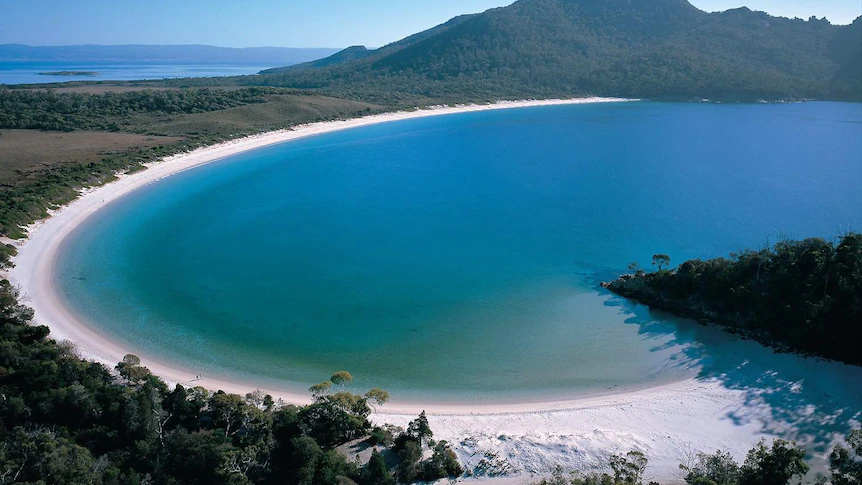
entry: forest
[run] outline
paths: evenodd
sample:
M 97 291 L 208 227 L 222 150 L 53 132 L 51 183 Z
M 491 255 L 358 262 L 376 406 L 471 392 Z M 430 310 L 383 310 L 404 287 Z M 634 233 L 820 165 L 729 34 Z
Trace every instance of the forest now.
M 18 90 L 12 89 L 0 90 L 0 129 L 32 129 L 62 131 L 84 130 L 117 131 L 127 126 L 133 116 L 143 114 L 156 114 L 165 115 L 198 113 L 221 110 L 253 103 L 262 103 L 267 101 L 266 95 L 292 93 L 296 92 L 282 89 L 253 87 L 245 89 L 228 90 L 220 89 L 168 90 L 144 90 L 96 95 L 73 93 L 59 94 L 50 90 Z
M 758 250 L 748 250 L 733 254 L 728 258 L 686 261 L 674 269 L 666 269 L 670 262 L 669 255 L 658 254 L 652 260 L 658 271 L 646 272 L 634 264 L 629 268 L 635 272 L 603 285 L 617 294 L 681 316 L 719 324 L 729 330 L 787 350 L 821 356 L 861 366 L 862 358 L 858 345 L 862 340 L 862 234 L 847 233 L 834 242 L 816 238 L 801 240 L 783 239 L 775 244 Z

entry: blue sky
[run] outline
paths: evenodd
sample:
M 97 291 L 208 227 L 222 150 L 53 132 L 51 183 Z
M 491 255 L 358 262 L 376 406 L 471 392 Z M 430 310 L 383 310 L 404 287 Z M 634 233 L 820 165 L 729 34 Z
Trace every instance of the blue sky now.
M 202 0 L 0 0 L 0 43 L 20 43 L 34 45 L 103 44 L 206 44 L 243 47 L 251 46 L 338 47 L 359 44 L 377 47 L 438 24 L 458 14 L 476 12 L 513 3 L 509 0 L 249 0 L 242 1 Z M 766 11 L 774 15 L 793 17 L 825 16 L 835 23 L 847 24 L 862 13 L 862 0 L 690 0 L 699 8 L 710 11 L 723 10 L 745 4 L 753 9 Z

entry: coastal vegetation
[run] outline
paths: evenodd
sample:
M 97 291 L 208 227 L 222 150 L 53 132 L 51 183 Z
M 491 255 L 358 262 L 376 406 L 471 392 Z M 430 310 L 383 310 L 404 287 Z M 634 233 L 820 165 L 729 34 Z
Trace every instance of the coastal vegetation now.
M 308 406 L 285 405 L 258 391 L 241 396 L 180 385 L 171 388 L 148 370 L 136 356 L 129 355 L 112 371 L 101 365 L 78 358 L 72 345 L 50 340 L 47 327 L 31 325 L 33 311 L 19 303 L 17 291 L 4 279 L 0 284 L 0 434 L 0 483 L 101 484 L 177 483 L 192 484 L 288 483 L 333 485 L 393 483 L 394 477 L 379 454 L 367 464 L 356 462 L 336 448 L 348 442 L 368 439 L 373 434 L 368 398 L 344 390 L 317 395 Z M 460 475 L 463 471 L 448 444 L 435 441 L 424 412 L 406 430 L 392 429 L 389 444 L 379 446 L 380 451 L 398 457 L 398 472 L 403 482 Z M 378 389 L 370 393 L 381 405 L 388 397 L 387 392 Z M 422 449 L 429 450 L 430 458 L 422 460 Z
M 729 452 L 719 450 L 711 454 L 699 453 L 688 463 L 680 464 L 682 479 L 687 485 L 784 485 L 801 482 L 811 468 L 804 462 L 805 450 L 793 442 L 775 439 L 770 446 L 763 440 L 749 450 L 743 462 L 738 464 Z M 535 483 L 534 485 L 643 485 L 649 459 L 640 452 L 630 452 L 625 455 L 612 455 L 603 466 L 608 471 L 594 471 L 586 472 L 578 470 L 568 471 L 558 466 L 549 478 Z M 862 430 L 853 430 L 847 438 L 848 448 L 841 446 L 836 447 L 830 457 L 829 477 L 821 475 L 815 482 L 821 484 L 846 485 L 862 483 L 862 463 L 859 459 L 862 454 Z M 653 485 L 658 482 L 648 482 Z
M 179 385 L 171 388 L 142 365 L 140 359 L 130 354 L 112 370 L 77 356 L 73 344 L 51 340 L 47 327 L 32 324 L 33 311 L 20 303 L 17 291 L 5 279 L 0 284 L 0 464 L 0 483 L 95 484 L 183 483 L 194 484 L 294 483 L 305 485 L 373 485 L 429 481 L 468 474 L 447 442 L 437 441 L 424 411 L 404 429 L 389 425 L 371 426 L 369 400 L 384 404 L 389 394 L 377 388 L 362 396 L 345 390 L 318 393 L 309 406 L 288 405 L 258 391 L 242 396 Z M 808 471 L 802 447 L 778 439 L 768 446 L 763 441 L 750 451 L 743 464 L 738 466 L 727 452 L 702 455 L 681 467 L 691 485 L 782 485 Z M 649 458 L 637 451 L 609 457 L 605 471 L 555 472 L 543 485 L 584 484 L 610 485 L 642 483 Z M 846 439 L 848 447 L 837 446 L 830 455 L 830 471 L 834 485 L 857 484 L 862 476 L 862 431 L 855 431 Z M 343 444 L 360 442 L 374 449 L 365 463 L 356 461 L 339 449 Z
M 32 129 L 62 131 L 84 130 L 105 131 L 134 131 L 135 116 L 145 114 L 168 115 L 200 113 L 221 110 L 253 103 L 265 103 L 267 95 L 284 94 L 296 94 L 296 92 L 273 88 L 248 88 L 233 90 L 211 89 L 177 90 L 144 90 L 121 93 L 109 93 L 99 96 L 79 94 L 57 94 L 51 91 L 33 90 L 7 90 L 0 93 L 0 129 Z
M 686 261 L 674 270 L 665 269 L 671 259 L 666 255 L 655 255 L 654 262 L 659 271 L 648 273 L 632 266 L 635 272 L 604 285 L 614 293 L 681 316 L 719 324 L 730 330 L 788 350 L 826 357 L 857 365 L 862 365 L 858 344 L 862 339 L 862 234 L 848 233 L 834 241 L 812 238 L 799 241 L 786 239 L 758 250 L 745 250 L 725 258 Z

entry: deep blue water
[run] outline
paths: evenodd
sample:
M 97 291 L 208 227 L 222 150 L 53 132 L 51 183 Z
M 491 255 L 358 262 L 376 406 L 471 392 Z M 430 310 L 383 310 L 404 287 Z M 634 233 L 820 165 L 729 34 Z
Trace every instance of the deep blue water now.
M 625 302 L 601 289 L 598 282 L 621 273 L 635 260 L 648 267 L 653 253 L 668 253 L 674 261 L 720 256 L 785 236 L 830 238 L 862 225 L 862 104 L 731 105 L 624 103 L 505 110 L 418 119 L 334 133 L 253 151 L 177 175 L 140 190 L 101 211 L 73 234 L 62 253 L 56 276 L 72 307 L 136 352 L 166 357 L 209 375 L 222 374 L 305 387 L 343 368 L 355 373 L 360 386 L 380 386 L 410 398 L 535 398 L 651 384 L 689 375 L 733 339 Z
M 138 62 L 86 61 L 81 62 L 67 61 L 0 61 L 0 84 L 19 84 L 52 83 L 76 81 L 120 81 L 174 78 L 228 76 L 253 74 L 274 66 L 266 66 L 251 64 L 180 63 L 160 62 L 156 63 Z M 39 75 L 40 72 L 79 71 L 97 72 L 98 76 L 63 76 Z

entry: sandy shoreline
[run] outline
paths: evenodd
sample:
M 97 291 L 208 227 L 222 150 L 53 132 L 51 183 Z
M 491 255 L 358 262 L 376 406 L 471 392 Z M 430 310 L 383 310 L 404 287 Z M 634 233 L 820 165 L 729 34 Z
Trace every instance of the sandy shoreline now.
M 50 217 L 27 227 L 28 237 L 22 241 L 14 241 L 19 253 L 14 259 L 15 266 L 7 276 L 14 286 L 19 286 L 27 304 L 36 311 L 36 323 L 48 326 L 54 339 L 74 343 L 82 356 L 104 364 L 112 369 L 128 352 L 141 356 L 142 364 L 171 384 L 198 385 L 214 390 L 218 389 L 243 395 L 257 387 L 286 402 L 309 403 L 309 393 L 260 386 L 209 376 L 197 380 L 198 372 L 162 361 L 159 357 L 130 347 L 107 336 L 65 307 L 54 286 L 53 273 L 59 250 L 65 238 L 90 216 L 112 202 L 138 189 L 178 173 L 251 150 L 317 135 L 378 124 L 427 117 L 493 110 L 545 106 L 622 102 L 631 100 L 612 98 L 577 98 L 562 100 L 503 101 L 485 105 L 441 106 L 369 116 L 341 121 L 319 122 L 242 138 L 168 157 L 159 162 L 147 164 L 147 169 L 128 175 L 120 175 L 118 180 L 102 186 L 84 190 L 78 199 L 52 212 Z M 540 409 L 556 409 L 568 406 L 576 401 L 564 400 L 549 402 L 484 406 L 435 404 L 426 406 L 410 404 L 390 405 L 392 411 L 416 413 L 425 408 L 444 414 L 525 412 Z
M 497 462 L 507 475 L 545 473 L 557 464 L 572 467 L 590 467 L 611 453 L 624 453 L 633 449 L 642 450 L 652 459 L 651 477 L 666 483 L 676 481 L 678 463 L 694 450 L 713 451 L 718 447 L 732 451 L 738 459 L 761 437 L 785 434 L 782 427 L 774 424 L 772 404 L 753 399 L 751 390 L 727 385 L 723 379 L 691 379 L 641 390 L 550 402 L 480 405 L 462 405 L 401 403 L 384 406 L 374 420 L 402 425 L 424 408 L 429 411 L 436 438 L 452 441 L 462 461 L 472 468 L 483 459 Z M 207 376 L 196 382 L 196 371 L 173 366 L 103 335 L 64 307 L 53 283 L 54 268 L 63 240 L 90 215 L 123 196 L 166 177 L 252 149 L 361 126 L 425 117 L 496 109 L 619 101 L 624 100 L 592 98 L 588 99 L 505 102 L 491 105 L 446 107 L 377 115 L 352 120 L 317 123 L 240 139 L 170 157 L 109 184 L 83 192 L 79 198 L 28 229 L 28 240 L 14 243 L 19 246 L 14 269 L 9 272 L 10 281 L 21 288 L 25 303 L 36 311 L 36 323 L 50 326 L 52 338 L 74 342 L 83 356 L 113 367 L 127 353 L 139 354 L 144 365 L 170 383 L 202 386 L 243 395 L 257 386 Z M 815 379 L 831 371 L 830 363 L 807 373 L 797 373 L 796 364 L 788 360 L 786 380 Z M 309 402 L 308 394 L 268 388 L 261 389 L 290 403 Z M 848 378 L 862 380 L 862 372 L 851 370 Z M 759 366 L 753 372 L 771 370 Z M 852 401 L 851 408 L 861 401 Z

